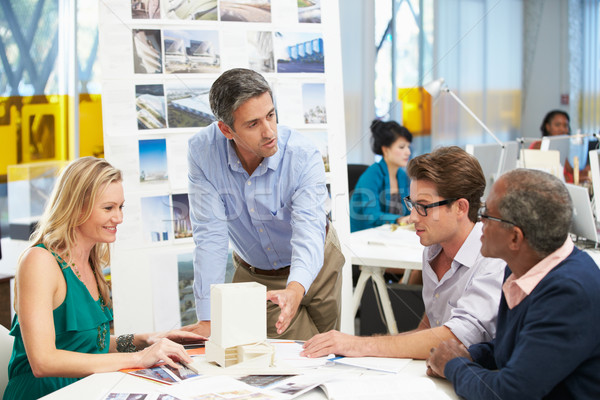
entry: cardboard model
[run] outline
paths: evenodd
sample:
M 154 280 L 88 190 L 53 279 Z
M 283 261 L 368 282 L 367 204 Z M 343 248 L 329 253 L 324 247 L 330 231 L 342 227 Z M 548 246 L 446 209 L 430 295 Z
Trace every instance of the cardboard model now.
M 245 366 L 268 367 L 273 363 L 274 355 L 273 347 L 266 342 L 266 286 L 255 282 L 220 284 L 211 285 L 211 334 L 210 339 L 206 344 L 205 353 L 207 362 L 214 362 L 223 367 L 227 367 L 237 364 L 241 364 Z

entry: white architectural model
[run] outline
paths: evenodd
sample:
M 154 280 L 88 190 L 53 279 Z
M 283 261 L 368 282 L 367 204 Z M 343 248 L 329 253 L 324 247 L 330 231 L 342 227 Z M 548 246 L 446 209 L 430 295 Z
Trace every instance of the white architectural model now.
M 266 287 L 256 282 L 247 282 L 245 283 L 211 284 L 211 331 L 210 340 L 206 342 L 206 361 L 214 362 L 223 367 L 227 367 L 237 364 L 260 368 L 268 367 L 273 364 L 274 354 L 273 347 L 266 342 Z

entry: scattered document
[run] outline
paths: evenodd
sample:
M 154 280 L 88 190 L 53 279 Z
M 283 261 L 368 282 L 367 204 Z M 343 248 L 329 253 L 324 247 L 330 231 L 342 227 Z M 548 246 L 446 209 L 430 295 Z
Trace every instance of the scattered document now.
M 410 363 L 412 359 L 390 358 L 368 357 L 337 357 L 329 360 L 335 363 L 344 365 L 368 369 L 378 371 L 392 373 L 398 373 Z

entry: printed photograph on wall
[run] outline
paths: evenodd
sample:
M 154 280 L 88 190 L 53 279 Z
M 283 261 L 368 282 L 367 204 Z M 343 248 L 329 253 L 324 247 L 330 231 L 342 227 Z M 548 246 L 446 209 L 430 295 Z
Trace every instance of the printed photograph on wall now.
M 321 34 L 315 33 L 301 33 L 275 32 L 275 54 L 277 61 L 277 72 L 282 73 L 324 73 L 324 57 L 323 40 Z
M 166 146 L 166 139 L 150 139 L 148 140 L 139 140 L 139 152 L 140 182 L 144 182 L 163 181 L 168 180 Z
M 303 110 L 304 114 L 304 122 L 307 124 L 323 124 L 327 123 L 326 106 L 325 87 L 324 83 L 306 83 L 302 85 Z
M 248 60 L 249 68 L 260 73 L 269 72 L 274 72 L 273 39 L 272 32 L 264 31 L 247 31 L 248 45 L 247 49 L 248 53 Z
M 162 72 L 162 60 L 161 56 L 162 52 L 160 30 L 132 29 L 133 43 L 134 72 L 142 74 L 154 74 Z
M 175 239 L 188 238 L 192 237 L 192 229 L 189 212 L 190 211 L 188 195 L 186 192 L 182 194 L 172 194 L 172 216 L 174 236 Z
M 271 0 L 222 0 L 219 2 L 220 12 L 220 17 L 221 21 L 257 22 L 271 22 Z
M 166 89 L 168 124 L 169 128 L 204 127 L 216 120 L 211 110 L 208 97 L 210 88 L 210 83 L 196 83 L 187 81 L 185 82 L 174 82 L 166 85 Z
M 167 73 L 218 73 L 220 69 L 220 58 L 218 32 L 213 30 L 163 30 L 165 54 L 165 69 Z
M 193 292 L 194 273 L 193 260 L 193 253 L 185 253 L 177 255 L 178 275 L 178 286 L 180 310 L 180 314 L 181 326 L 197 323 L 197 319 L 195 307 L 195 300 Z
M 157 242 L 168 241 L 171 236 L 171 209 L 168 195 L 159 196 L 143 197 L 140 199 L 141 203 L 141 207 L 143 236 L 146 242 Z
M 329 162 L 328 147 L 328 136 L 327 131 L 312 131 L 304 132 L 304 131 L 300 133 L 306 137 L 310 140 L 316 145 L 320 152 L 322 156 L 326 172 L 330 172 Z
M 211 20 L 215 21 L 218 19 L 217 0 L 170 0 L 168 3 L 168 11 L 166 14 L 168 19 L 189 20 Z
M 303 23 L 321 23 L 321 9 L 320 0 L 298 0 L 298 22 Z
M 160 19 L 160 0 L 132 0 L 131 3 L 132 19 Z
M 164 93 L 164 89 L 162 85 L 136 85 L 135 89 L 136 101 L 136 113 L 138 129 L 142 130 L 147 129 L 157 129 L 166 128 L 166 113 Z

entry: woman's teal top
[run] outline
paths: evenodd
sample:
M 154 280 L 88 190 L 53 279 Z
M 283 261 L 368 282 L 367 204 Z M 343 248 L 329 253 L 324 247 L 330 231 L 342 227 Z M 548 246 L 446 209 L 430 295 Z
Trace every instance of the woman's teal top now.
M 388 168 L 383 157 L 379 162 L 372 164 L 360 177 L 355 187 L 350 200 L 350 214 L 351 232 L 372 228 L 385 224 L 394 223 L 398 218 L 410 214 L 403 202 L 402 199 L 410 194 L 410 180 L 403 168 L 399 168 L 396 177 L 398 185 L 398 200 L 400 204 L 396 205 L 395 209 L 403 209 L 401 214 L 391 212 L 390 180 Z
M 57 349 L 93 354 L 108 353 L 110 340 L 110 329 L 109 325 L 112 320 L 112 311 L 103 305 L 101 297 L 98 301 L 93 299 L 84 283 L 77 277 L 69 266 L 62 259 L 57 258 L 67 285 L 67 290 L 64 302 L 53 311 L 55 330 L 55 344 Z M 9 381 L 3 397 L 4 400 L 21 399 L 37 399 L 72 383 L 80 378 L 50 377 L 36 378 L 33 374 L 25 349 L 18 319 L 18 314 L 14 316 L 10 333 L 14 338 L 13 352 L 8 367 Z M 45 248 L 43 244 L 37 246 Z

